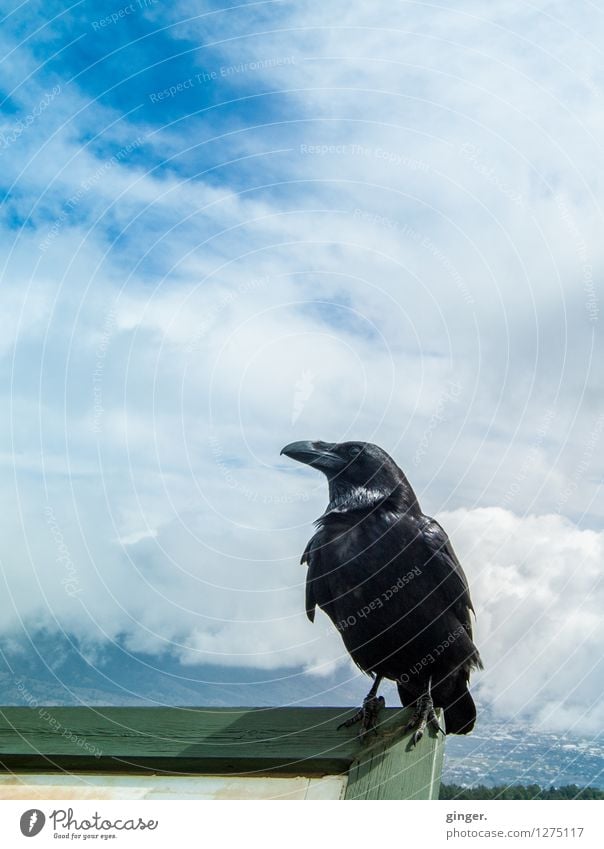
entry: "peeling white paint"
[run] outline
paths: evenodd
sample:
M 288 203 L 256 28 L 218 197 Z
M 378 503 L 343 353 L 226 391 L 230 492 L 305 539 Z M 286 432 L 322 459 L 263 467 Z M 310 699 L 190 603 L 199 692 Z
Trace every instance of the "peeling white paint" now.
M 240 799 L 336 800 L 344 798 L 348 776 L 340 775 L 320 777 L 276 777 L 213 776 L 208 775 L 186 776 L 95 774 L 22 774 L 0 775 L 0 799 L 29 799 L 33 800 L 72 799 L 126 800 L 155 799 L 189 800 Z

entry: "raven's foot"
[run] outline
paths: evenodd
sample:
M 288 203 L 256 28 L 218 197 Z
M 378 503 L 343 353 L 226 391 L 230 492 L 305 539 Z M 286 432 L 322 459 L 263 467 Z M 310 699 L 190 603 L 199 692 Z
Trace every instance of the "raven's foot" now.
M 371 693 L 364 699 L 362 708 L 352 717 L 339 725 L 338 729 L 350 727 L 355 724 L 360 722 L 359 738 L 361 743 L 372 730 L 377 735 L 377 720 L 379 713 L 385 706 L 385 699 L 381 696 L 376 696 Z
M 414 712 L 410 720 L 405 727 L 405 732 L 410 731 L 414 731 L 411 741 L 413 747 L 423 738 L 426 726 L 437 732 L 445 733 L 438 723 L 431 695 L 429 691 L 424 693 L 417 699 Z

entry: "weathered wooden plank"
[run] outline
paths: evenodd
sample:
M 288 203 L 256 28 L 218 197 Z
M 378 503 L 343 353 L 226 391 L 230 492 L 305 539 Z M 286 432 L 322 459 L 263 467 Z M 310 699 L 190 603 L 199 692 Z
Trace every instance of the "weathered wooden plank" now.
M 332 708 L 230 708 L 18 707 L 0 708 L 0 768 L 12 771 L 81 771 L 132 773 L 265 775 L 269 774 L 322 775 L 349 773 L 347 798 L 429 798 L 437 793 L 444 746 L 441 740 L 427 735 L 414 750 L 408 746 L 409 736 L 402 733 L 409 711 L 393 708 L 382 712 L 377 736 L 360 745 L 356 727 L 338 730 L 337 725 L 352 714 L 351 710 Z
M 414 748 L 411 744 L 411 733 L 403 733 L 408 713 L 401 711 L 400 721 L 391 723 L 376 739 L 375 744 L 364 749 L 350 767 L 346 796 L 346 800 L 365 799 L 427 799 L 438 798 L 444 753 L 444 736 L 428 730 L 424 737 Z
M 28 769 L 43 767 L 98 769 L 109 764 L 116 770 L 156 767 L 163 770 L 185 771 L 206 769 L 253 772 L 274 770 L 300 773 L 302 763 L 307 771 L 320 773 L 344 771 L 356 756 L 359 748 L 355 729 L 337 730 L 337 726 L 351 711 L 318 708 L 226 709 L 185 708 L 59 707 L 31 708 L 0 708 L 0 762 L 12 770 L 18 762 Z

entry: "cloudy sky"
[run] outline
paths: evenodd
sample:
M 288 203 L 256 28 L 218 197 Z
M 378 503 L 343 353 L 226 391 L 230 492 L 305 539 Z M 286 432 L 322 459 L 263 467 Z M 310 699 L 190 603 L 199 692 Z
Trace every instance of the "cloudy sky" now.
M 477 637 L 487 668 L 474 679 L 479 698 L 501 717 L 523 718 L 544 728 L 595 732 L 604 722 L 603 503 L 604 406 L 601 393 L 604 152 L 604 13 L 589 2 L 339 2 L 165 3 L 35 2 L 3 3 L 0 36 L 1 324 L 2 468 L 0 645 L 25 644 L 41 629 L 103 647 L 178 660 L 184 671 L 199 665 L 258 668 L 277 679 L 284 668 L 309 673 L 309 686 L 350 664 L 324 616 L 312 627 L 303 614 L 304 571 L 298 557 L 327 498 L 321 477 L 278 456 L 281 446 L 297 438 L 362 439 L 382 444 L 408 473 L 425 510 L 445 523 L 469 577 L 478 614 Z

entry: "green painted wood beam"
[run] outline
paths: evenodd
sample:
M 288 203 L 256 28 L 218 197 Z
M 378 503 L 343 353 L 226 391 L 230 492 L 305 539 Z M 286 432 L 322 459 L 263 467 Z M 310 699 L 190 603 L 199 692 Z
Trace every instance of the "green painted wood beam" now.
M 416 746 L 411 746 L 411 735 L 404 733 L 404 726 L 409 715 L 406 711 L 404 722 L 397 721 L 386 727 L 373 743 L 364 747 L 349 769 L 346 800 L 363 800 L 438 799 L 444 755 L 444 737 L 431 732 L 429 736 L 425 736 Z M 439 710 L 439 723 L 443 724 L 443 718 Z
M 44 771 L 147 772 L 171 774 L 233 774 L 244 775 L 273 774 L 308 775 L 349 773 L 347 798 L 437 798 L 444 747 L 442 735 L 426 735 L 414 749 L 410 746 L 410 735 L 403 733 L 409 710 L 393 708 L 382 711 L 377 734 L 361 745 L 357 738 L 357 727 L 337 730 L 338 724 L 353 714 L 352 710 L 333 708 L 244 708 L 14 707 L 0 708 L 0 768 L 12 771 Z

